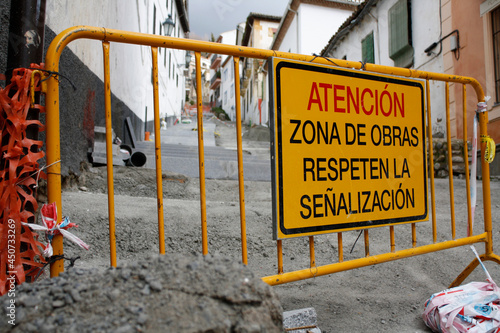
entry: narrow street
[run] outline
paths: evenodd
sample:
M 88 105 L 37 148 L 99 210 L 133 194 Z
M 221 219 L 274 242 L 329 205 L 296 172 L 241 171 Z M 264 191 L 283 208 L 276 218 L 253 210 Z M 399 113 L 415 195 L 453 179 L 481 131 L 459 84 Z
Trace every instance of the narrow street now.
M 236 128 L 233 122 L 223 122 L 211 116 L 204 116 L 204 137 L 205 179 L 229 179 L 234 180 L 238 179 L 238 170 L 236 144 Z M 198 135 L 196 117 L 191 117 L 191 123 L 179 123 L 166 129 L 161 129 L 162 170 L 183 174 L 189 177 L 199 178 L 199 168 Z M 260 181 L 271 181 L 269 141 L 252 141 L 244 140 L 243 149 L 244 174 L 245 180 Z M 147 156 L 147 162 L 145 167 L 155 169 L 154 136 L 151 136 L 152 142 L 139 142 L 139 146 Z M 215 145 L 218 140 L 220 145 Z M 219 139 L 215 140 L 217 135 Z

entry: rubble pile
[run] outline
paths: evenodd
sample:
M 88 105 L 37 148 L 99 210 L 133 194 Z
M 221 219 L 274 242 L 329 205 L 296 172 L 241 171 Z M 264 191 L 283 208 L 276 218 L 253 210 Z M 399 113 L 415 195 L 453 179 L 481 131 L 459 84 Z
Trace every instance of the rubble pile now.
M 6 320 L 0 322 L 0 331 L 25 332 L 186 332 L 282 332 L 282 309 L 279 301 L 272 289 L 241 264 L 230 260 L 211 256 L 183 256 L 170 254 L 162 256 L 154 256 L 146 260 L 132 262 L 119 268 L 111 268 L 99 273 L 79 268 L 69 268 L 57 278 L 43 280 L 32 284 L 26 283 L 18 286 L 16 302 L 16 326 L 10 326 Z M 2 316 L 6 318 L 6 307 L 10 301 L 6 294 L 0 300 L 2 304 Z

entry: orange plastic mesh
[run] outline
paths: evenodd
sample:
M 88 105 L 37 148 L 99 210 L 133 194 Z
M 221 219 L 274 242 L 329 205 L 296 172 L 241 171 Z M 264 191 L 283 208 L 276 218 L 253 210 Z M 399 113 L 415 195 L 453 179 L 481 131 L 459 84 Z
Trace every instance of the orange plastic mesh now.
M 38 206 L 36 199 L 36 180 L 31 176 L 39 170 L 38 160 L 44 157 L 44 153 L 41 149 L 43 142 L 26 138 L 26 130 L 28 126 L 38 126 L 38 131 L 43 131 L 44 127 L 39 120 L 26 120 L 30 106 L 30 82 L 32 69 L 16 69 L 9 85 L 0 90 L 0 188 L 0 296 L 9 291 L 7 277 L 15 276 L 16 284 L 20 284 L 26 281 L 26 277 L 36 275 L 37 271 L 31 268 L 42 267 L 45 262 L 38 246 L 43 246 L 38 240 L 38 235 L 25 226 L 21 222 L 27 223 L 30 218 L 34 218 L 34 212 Z M 35 90 L 40 91 L 40 77 L 35 75 Z M 45 112 L 44 108 L 39 105 L 34 105 L 41 112 Z M 40 65 L 32 64 L 33 69 L 42 69 Z M 14 236 L 12 229 L 16 229 Z

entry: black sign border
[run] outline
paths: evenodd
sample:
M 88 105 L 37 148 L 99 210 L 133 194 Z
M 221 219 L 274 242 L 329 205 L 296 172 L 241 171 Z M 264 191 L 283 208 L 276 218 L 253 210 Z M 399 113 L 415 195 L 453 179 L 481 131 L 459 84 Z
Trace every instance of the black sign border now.
M 285 235 L 291 235 L 311 233 L 336 232 L 337 230 L 352 229 L 363 229 L 391 224 L 403 224 L 424 219 L 428 214 L 427 189 L 427 169 L 425 135 L 426 130 L 425 123 L 425 116 L 424 89 L 421 83 L 416 81 L 402 80 L 394 77 L 384 76 L 377 76 L 377 74 L 369 74 L 359 71 L 354 71 L 331 67 L 317 66 L 317 64 L 311 65 L 304 62 L 290 62 L 283 58 L 269 57 L 269 63 L 271 67 L 269 78 L 270 102 L 269 100 L 271 139 L 271 162 L 272 184 L 273 212 L 273 239 L 279 239 L 277 230 L 278 220 L 280 231 Z M 402 85 L 417 87 L 421 90 L 422 120 L 422 140 L 424 179 L 425 213 L 421 215 L 375 220 L 337 224 L 333 224 L 309 227 L 292 228 L 288 229 L 284 227 L 283 178 L 282 140 L 281 107 L 281 76 L 280 71 L 284 68 L 290 68 L 364 79 L 375 81 L 391 83 Z M 276 192 L 277 188 L 276 184 L 277 176 L 277 171 L 279 182 L 279 203 L 277 203 Z M 275 123 L 277 119 L 278 143 L 275 142 Z M 274 88 L 274 76 L 276 76 L 276 91 Z M 274 64 L 277 59 L 279 62 L 274 69 Z M 276 111 L 274 105 L 274 98 L 276 98 Z M 278 215 L 277 204 L 279 204 L 279 217 Z M 278 170 L 276 170 L 276 160 L 278 164 Z

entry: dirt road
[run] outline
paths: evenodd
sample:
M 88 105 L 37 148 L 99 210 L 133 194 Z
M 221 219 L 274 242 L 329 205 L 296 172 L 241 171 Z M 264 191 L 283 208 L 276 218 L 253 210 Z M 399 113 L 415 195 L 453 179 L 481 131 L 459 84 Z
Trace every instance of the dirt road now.
M 313 307 L 317 310 L 319 326 L 323 332 L 429 332 L 421 318 L 424 302 L 431 294 L 445 289 L 474 257 L 468 246 L 353 270 L 285 285 L 273 287 L 280 297 L 284 310 Z M 157 216 L 154 181 L 154 170 L 127 168 L 117 168 L 115 173 L 117 254 L 119 265 L 131 259 L 145 258 L 158 251 Z M 76 265 L 103 269 L 109 265 L 109 252 L 107 222 L 107 197 L 105 193 L 105 169 L 92 168 L 85 173 L 80 186 L 85 186 L 85 192 L 74 188 L 63 194 L 63 213 L 80 226 L 75 233 L 91 245 L 91 251 L 84 252 L 68 244 L 65 251 L 69 255 L 79 255 L 83 258 Z M 163 181 L 165 197 L 164 208 L 166 253 L 201 253 L 199 179 L 166 172 Z M 240 218 L 238 200 L 238 182 L 230 180 L 206 180 L 209 253 L 241 260 L 240 231 Z M 246 220 L 247 224 L 249 267 L 258 276 L 272 275 L 277 273 L 276 246 L 272 238 L 271 182 L 249 182 L 245 183 Z M 437 241 L 450 239 L 450 211 L 447 179 L 436 179 L 436 195 Z M 284 240 L 284 271 L 307 268 L 309 263 L 307 238 Z M 337 261 L 339 252 L 336 233 L 315 237 L 317 265 L 323 265 Z M 461 179 L 454 179 L 457 237 L 465 237 L 467 219 L 465 181 Z M 365 249 L 362 236 L 356 243 L 359 232 L 344 232 L 344 260 L 362 257 Z M 389 251 L 389 228 L 370 229 L 370 255 Z M 500 182 L 491 182 L 495 249 L 499 253 Z M 411 247 L 411 230 L 409 225 L 396 226 L 396 250 Z M 417 223 L 418 246 L 432 243 L 431 222 Z M 479 182 L 478 193 L 478 207 L 475 218 L 475 233 L 482 233 L 482 188 Z M 487 262 L 492 278 L 500 281 L 500 266 Z M 479 269 L 466 281 L 482 281 L 486 278 Z M 216 130 L 223 137 L 226 131 L 235 129 L 228 124 L 219 124 Z M 246 146 L 262 153 L 262 143 L 247 141 Z M 485 249 L 479 244 L 475 246 L 481 254 Z

